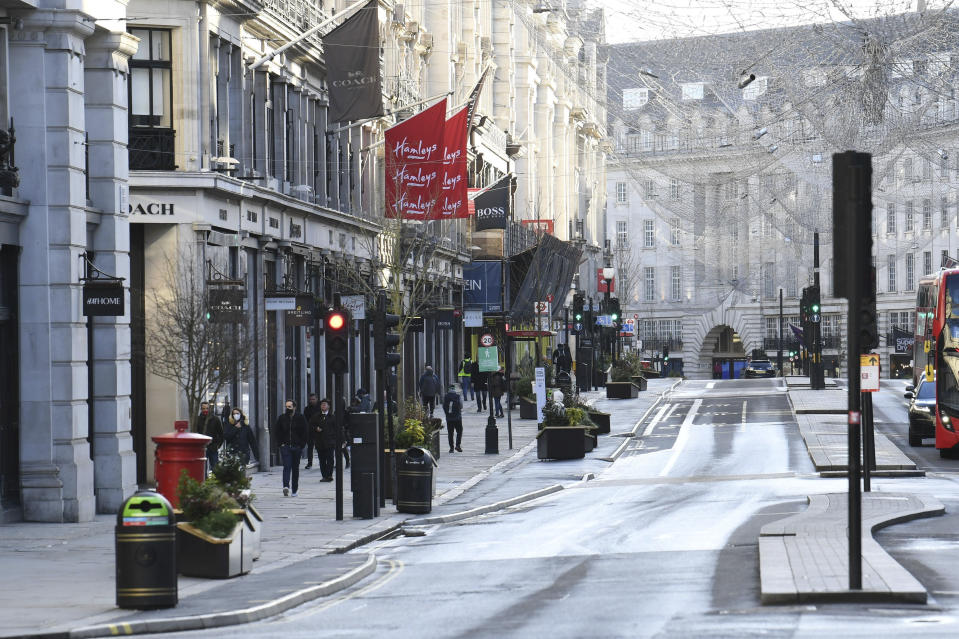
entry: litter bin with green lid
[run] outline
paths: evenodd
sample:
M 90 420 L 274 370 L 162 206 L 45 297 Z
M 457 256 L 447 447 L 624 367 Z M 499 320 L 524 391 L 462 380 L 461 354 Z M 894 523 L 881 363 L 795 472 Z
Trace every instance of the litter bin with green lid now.
M 178 602 L 177 564 L 176 557 L 176 522 L 173 507 L 163 495 L 153 491 L 140 491 L 127 500 L 120 509 L 115 530 L 116 594 L 116 605 L 121 608 L 145 609 L 164 608 L 176 606 Z

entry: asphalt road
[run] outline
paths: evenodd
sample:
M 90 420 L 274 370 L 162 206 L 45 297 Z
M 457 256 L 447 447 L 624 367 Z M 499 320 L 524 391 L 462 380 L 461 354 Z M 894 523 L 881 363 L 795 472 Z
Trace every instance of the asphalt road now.
M 935 592 L 929 606 L 883 605 L 759 606 L 757 535 L 761 526 L 804 509 L 806 494 L 845 491 L 845 479 L 822 479 L 813 472 L 780 380 L 685 382 L 662 401 L 643 424 L 624 455 L 592 480 L 533 502 L 457 524 L 427 527 L 421 537 L 401 537 L 371 546 L 381 562 L 377 573 L 352 589 L 257 624 L 195 633 L 191 636 L 298 637 L 573 637 L 802 637 L 959 636 L 956 536 L 944 517 L 888 528 L 884 540 Z M 876 490 L 925 491 L 948 497 L 957 495 L 952 477 L 935 476 L 927 478 L 876 479 Z M 565 462 L 530 462 L 517 473 L 542 472 Z M 893 405 L 881 399 L 883 420 L 892 418 Z

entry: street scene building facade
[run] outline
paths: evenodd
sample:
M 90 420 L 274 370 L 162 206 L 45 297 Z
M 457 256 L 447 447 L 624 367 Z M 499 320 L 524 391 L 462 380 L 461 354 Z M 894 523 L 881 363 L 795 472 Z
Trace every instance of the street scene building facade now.
M 473 232 L 471 220 L 436 221 L 405 227 L 393 239 L 426 243 L 430 252 L 421 274 L 430 282 L 422 323 L 403 339 L 402 392 L 412 395 L 421 367 L 430 362 L 445 382 L 453 382 L 461 355 L 473 349 L 479 329 L 463 327 L 465 268 L 474 259 L 510 261 L 514 254 L 534 250 L 546 233 L 584 258 L 551 309 L 557 320 L 572 286 L 595 291 L 595 269 L 602 264 L 604 194 L 605 70 L 602 14 L 573 1 L 552 3 L 548 11 L 533 2 L 374 3 L 380 29 L 383 115 L 355 122 L 331 120 L 323 37 L 361 4 L 333 1 L 138 2 L 45 3 L 0 2 L 0 54 L 5 58 L 0 119 L 7 130 L 2 206 L 2 408 L 0 412 L 0 489 L 4 517 L 40 521 L 86 521 L 99 512 L 113 512 L 138 486 L 153 481 L 153 436 L 170 431 L 176 419 L 193 419 L 180 383 L 157 372 L 152 334 L 161 329 L 157 305 L 170 302 L 176 277 L 191 273 L 204 295 L 229 289 L 242 310 L 235 329 L 248 353 L 216 373 L 218 392 L 207 397 L 217 410 L 239 405 L 250 418 L 259 435 L 261 466 L 269 467 L 273 447 L 267 432 L 287 397 L 304 406 L 309 392 L 330 393 L 318 322 L 297 323 L 276 299 L 307 298 L 319 309 L 341 297 L 358 318 L 390 276 L 381 251 L 384 236 L 384 131 L 447 96 L 451 109 L 479 95 L 468 141 L 470 187 L 480 189 L 512 175 L 511 213 L 507 229 Z M 87 316 L 82 292 L 91 279 L 122 283 L 124 311 L 116 316 Z M 369 324 L 356 320 L 349 389 L 372 388 Z M 455 311 L 456 322 L 444 322 L 438 309 Z M 503 310 L 486 320 L 506 325 Z
M 938 270 L 944 256 L 957 256 L 956 79 L 955 14 L 946 11 L 934 17 L 905 14 L 880 19 L 611 46 L 608 70 L 610 127 L 617 148 L 608 170 L 607 230 L 627 318 L 635 317 L 645 357 L 656 358 L 667 348 L 672 364 L 691 377 L 738 377 L 748 356 L 765 354 L 775 363 L 781 343 L 787 372 L 793 370 L 788 353 L 798 351 L 799 299 L 802 289 L 815 283 L 814 238 L 819 232 L 819 280 L 822 292 L 823 362 L 827 371 L 845 367 L 845 301 L 832 297 L 831 154 L 850 148 L 873 153 L 873 232 L 883 376 L 910 376 L 919 278 Z M 783 297 L 783 331 L 780 335 L 780 290 Z

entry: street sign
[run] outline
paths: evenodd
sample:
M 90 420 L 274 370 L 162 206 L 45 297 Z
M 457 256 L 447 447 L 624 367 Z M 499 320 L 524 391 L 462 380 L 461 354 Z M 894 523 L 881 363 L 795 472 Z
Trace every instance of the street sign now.
M 286 294 L 279 295 L 267 294 L 265 296 L 265 310 L 269 311 L 292 310 L 296 310 L 296 297 Z
M 499 367 L 498 358 L 498 350 L 496 346 L 491 346 L 489 347 L 482 347 L 478 348 L 478 366 L 480 372 L 493 372 L 497 371 Z
M 633 315 L 633 319 L 637 319 L 638 321 L 639 317 L 638 313 L 637 313 Z
M 534 372 L 534 392 L 536 397 L 537 411 L 537 423 L 541 423 L 543 420 L 543 416 L 542 412 L 546 402 L 546 393 L 545 368 L 541 367 L 537 367 Z
M 366 307 L 364 295 L 342 295 L 340 299 L 341 306 L 350 312 L 351 318 L 354 320 L 364 320 Z
M 612 327 L 612 320 L 610 315 L 597 315 L 596 318 L 596 325 L 606 327 Z
M 875 392 L 879 390 L 879 380 L 880 360 L 879 355 L 872 353 L 860 356 L 860 377 L 861 375 L 860 388 L 861 392 Z
M 85 283 L 83 289 L 83 316 L 121 316 L 125 314 L 125 297 L 122 283 L 117 281 L 111 281 L 107 283 Z
M 494 346 L 495 342 L 493 335 L 488 333 L 485 333 L 481 335 L 479 342 L 482 347 L 490 347 Z
M 483 324 L 483 317 L 482 310 L 477 310 L 469 309 L 463 311 L 463 322 L 465 327 L 481 327 Z

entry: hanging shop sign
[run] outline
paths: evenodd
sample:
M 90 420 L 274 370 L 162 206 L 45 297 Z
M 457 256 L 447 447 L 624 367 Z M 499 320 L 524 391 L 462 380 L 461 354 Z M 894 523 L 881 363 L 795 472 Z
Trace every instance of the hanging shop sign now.
M 314 322 L 313 314 L 314 304 L 314 299 L 311 295 L 306 294 L 295 296 L 295 308 L 286 311 L 286 326 L 311 326 Z
M 267 294 L 265 297 L 265 310 L 270 311 L 286 311 L 295 310 L 296 306 L 296 297 L 288 294 Z
M 366 305 L 365 295 L 344 295 L 340 297 L 340 302 L 342 307 L 350 311 L 351 318 L 354 320 L 362 320 L 366 319 L 365 315 Z
M 424 318 L 420 316 L 409 317 L 409 322 L 407 326 L 407 332 L 411 332 L 420 333 L 424 332 L 425 328 Z
M 228 323 L 238 323 L 244 321 L 244 291 L 239 289 L 210 288 L 208 295 L 208 310 L 210 321 Z
M 474 261 L 463 266 L 464 292 L 464 306 L 481 309 L 485 313 L 499 313 L 503 311 L 502 292 L 502 262 L 497 260 L 490 260 L 486 261 Z
M 436 314 L 435 325 L 438 330 L 452 330 L 454 319 L 454 308 L 438 308 Z
M 112 282 L 106 283 L 99 283 L 87 282 L 83 288 L 83 316 L 121 316 L 125 314 L 125 297 L 122 282 Z
M 481 327 L 483 324 L 483 314 L 481 310 L 463 310 L 463 322 L 465 327 Z

